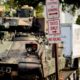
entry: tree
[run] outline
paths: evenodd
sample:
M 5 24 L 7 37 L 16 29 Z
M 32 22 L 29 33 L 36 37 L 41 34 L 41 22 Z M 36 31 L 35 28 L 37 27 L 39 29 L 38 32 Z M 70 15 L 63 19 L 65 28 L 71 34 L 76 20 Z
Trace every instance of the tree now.
M 63 11 L 64 9 L 65 11 L 67 6 L 69 8 L 70 7 L 69 11 L 73 11 L 71 12 L 75 13 L 75 10 L 80 8 L 80 0 L 60 0 L 60 4 L 61 2 L 62 4 Z
M 80 15 L 79 15 L 76 21 L 77 22 L 75 23 L 80 25 Z
M 35 7 L 39 2 L 42 2 L 44 5 L 46 0 L 14 0 L 16 3 L 22 5 L 27 4 Z M 80 7 L 80 0 L 59 0 L 60 2 L 61 3 L 65 5 L 63 6 L 69 5 L 73 5 L 78 8 Z M 36 4 L 36 5 L 35 6 L 35 4 Z
M 35 8 L 41 1 L 44 5 L 45 1 L 46 0 L 14 0 L 16 4 L 21 5 L 21 6 L 26 5 L 26 4 L 34 7 Z
M 75 11 L 80 8 L 80 0 L 65 0 L 63 1 L 63 0 L 60 0 L 61 3 L 62 3 L 63 6 L 62 6 L 64 10 L 65 10 L 66 7 L 69 7 L 69 6 L 72 7 L 70 8 L 69 12 L 72 12 L 73 13 L 73 16 L 75 14 Z M 76 21 L 76 24 L 79 24 L 80 25 L 80 15 L 78 17 Z M 64 7 L 65 7 L 65 8 Z
M 42 3 L 40 3 L 35 7 L 36 11 L 36 16 L 40 18 L 44 16 L 43 15 L 44 7 Z
M 63 0 L 65 1 L 61 0 L 61 2 L 62 2 L 69 5 L 73 5 L 78 8 L 80 7 L 80 0 Z

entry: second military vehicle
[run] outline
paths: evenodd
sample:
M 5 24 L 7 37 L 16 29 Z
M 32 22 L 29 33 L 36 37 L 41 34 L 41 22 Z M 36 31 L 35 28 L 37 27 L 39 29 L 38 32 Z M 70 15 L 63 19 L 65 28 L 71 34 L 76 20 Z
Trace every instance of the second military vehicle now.
M 3 30 L 8 29 L 6 28 L 15 29 L 15 27 L 18 31 L 19 27 L 23 29 L 25 28 L 26 29 L 30 29 L 32 26 L 33 19 L 34 15 L 34 11 L 33 7 L 26 5 L 25 5 L 23 6 L 19 9 L 15 9 L 11 8 L 9 12 L 7 12 L 4 10 L 2 10 L 3 15 L 0 17 L 0 26 L 1 26 Z M 10 15 L 11 14 L 13 15 Z

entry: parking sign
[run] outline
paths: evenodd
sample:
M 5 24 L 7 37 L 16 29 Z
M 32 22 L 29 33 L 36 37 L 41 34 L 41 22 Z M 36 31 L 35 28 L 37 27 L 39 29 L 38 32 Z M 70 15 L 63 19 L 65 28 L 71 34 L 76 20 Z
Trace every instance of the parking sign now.
M 46 4 L 47 16 L 48 19 L 52 19 L 59 18 L 59 1 L 57 0 L 46 0 Z
M 57 43 L 61 41 L 60 36 L 61 31 L 60 30 L 60 21 L 59 16 L 60 18 L 59 7 L 59 0 L 46 0 L 46 10 L 47 14 L 48 26 L 48 37 L 49 43 Z
M 60 23 L 59 19 L 55 19 L 57 20 L 48 20 L 48 34 L 51 35 L 55 35 L 53 36 L 60 35 L 61 31 L 60 33 L 60 29 L 59 25 L 60 27 Z
M 60 27 L 60 23 L 59 19 L 51 20 L 52 19 L 48 20 L 48 37 L 49 43 L 57 43 L 61 41 L 60 35 L 61 33 Z

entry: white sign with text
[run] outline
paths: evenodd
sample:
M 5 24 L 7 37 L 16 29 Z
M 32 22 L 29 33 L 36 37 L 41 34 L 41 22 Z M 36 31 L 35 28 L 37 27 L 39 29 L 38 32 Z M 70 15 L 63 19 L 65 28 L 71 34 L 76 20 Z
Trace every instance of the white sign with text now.
M 54 19 L 56 20 L 48 20 L 48 34 L 51 35 L 55 35 L 53 36 L 60 35 L 61 31 L 60 30 L 60 20 L 58 19 Z
M 49 43 L 53 44 L 51 43 L 57 43 L 61 41 L 61 37 L 59 36 L 48 35 L 48 39 Z
M 59 18 L 59 0 L 46 0 L 46 4 L 47 16 L 48 19 L 52 19 Z
M 48 20 L 48 37 L 49 43 L 57 43 L 61 41 L 60 34 L 61 34 L 60 23 L 59 19 L 54 19 L 56 20 Z

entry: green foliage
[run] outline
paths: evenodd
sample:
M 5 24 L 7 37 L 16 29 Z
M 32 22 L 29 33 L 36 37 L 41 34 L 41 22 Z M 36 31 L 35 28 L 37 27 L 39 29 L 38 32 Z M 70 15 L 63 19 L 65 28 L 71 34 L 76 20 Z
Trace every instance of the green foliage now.
M 80 8 L 80 0 L 60 0 L 60 2 L 62 5 L 62 10 L 65 11 L 66 11 L 66 8 L 71 8 L 67 10 L 67 11 L 73 15 L 74 15 L 76 10 L 79 8 Z
M 78 9 L 80 6 L 80 0 L 64 0 L 64 4 L 65 3 L 69 5 L 75 5 Z
M 35 8 L 41 1 L 44 5 L 45 4 L 45 0 L 14 0 L 14 2 L 18 5 L 22 5 L 20 6 L 26 5 L 33 6 Z
M 34 7 L 34 8 L 39 4 L 37 3 L 41 2 L 45 3 L 45 0 L 14 0 L 16 4 L 21 5 L 21 6 L 26 5 L 26 4 Z
M 10 5 L 8 4 L 4 4 L 5 6 L 5 11 L 9 11 L 10 9 Z
M 80 25 L 80 15 L 79 15 L 76 21 L 77 22 L 75 23 Z
M 16 4 L 16 6 L 19 5 L 19 6 L 28 5 L 33 6 L 35 9 L 36 7 L 41 1 L 44 5 L 46 0 L 10 0 L 11 4 L 10 2 L 10 5 Z M 80 8 L 80 0 L 59 0 L 62 5 L 63 10 L 65 11 L 67 6 L 68 8 L 71 4 L 72 5 L 74 6 L 72 7 L 71 8 L 69 11 L 71 10 L 72 12 L 71 11 L 72 14 L 76 12 L 74 11 L 78 8 Z
M 13 5 L 13 2 L 17 4 L 18 5 L 23 5 L 27 4 L 32 6 L 35 7 L 37 6 L 39 2 L 42 2 L 44 5 L 46 0 L 10 0 Z M 66 3 L 68 5 L 75 5 L 78 9 L 80 6 L 80 0 L 59 0 L 61 4 L 62 3 L 63 5 L 63 2 L 66 7 Z
M 35 8 L 36 10 L 36 16 L 39 17 L 43 17 L 43 13 L 44 9 L 43 5 L 41 3 Z
M 15 9 L 16 9 L 17 4 L 14 3 L 14 0 L 9 0 L 11 1 L 8 1 L 4 3 L 5 9 L 5 11 L 10 11 L 10 9 L 11 7 Z

